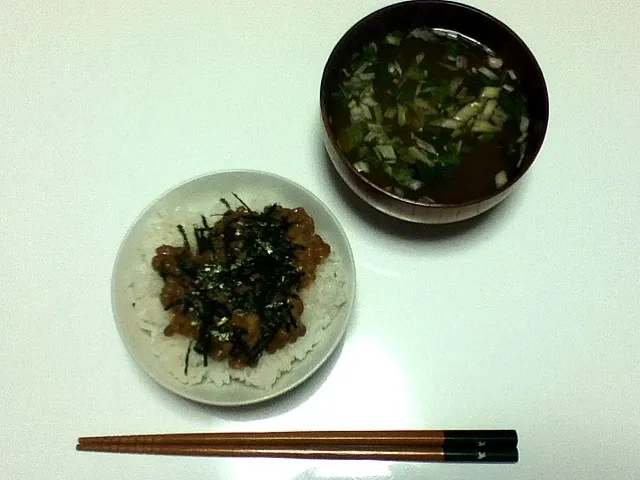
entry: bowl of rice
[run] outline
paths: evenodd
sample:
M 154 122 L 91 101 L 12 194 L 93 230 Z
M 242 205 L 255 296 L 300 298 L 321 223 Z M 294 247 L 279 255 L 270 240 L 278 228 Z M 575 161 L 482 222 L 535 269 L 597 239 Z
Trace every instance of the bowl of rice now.
M 115 319 L 119 333 L 130 354 L 141 368 L 162 386 L 183 397 L 202 403 L 220 406 L 246 405 L 271 399 L 298 386 L 316 372 L 334 351 L 342 339 L 353 307 L 355 292 L 355 267 L 352 253 L 347 237 L 338 220 L 316 196 L 301 186 L 285 178 L 265 172 L 246 170 L 235 170 L 212 173 L 187 181 L 164 193 L 142 212 L 128 231 L 117 254 L 112 277 L 112 300 Z M 203 357 L 192 352 L 185 369 L 185 358 L 190 349 L 190 339 L 181 335 L 166 336 L 165 329 L 171 320 L 171 312 L 165 310 L 159 298 L 163 288 L 163 280 L 151 265 L 155 250 L 159 245 L 179 245 L 183 240 L 176 226 L 197 224 L 203 216 L 221 215 L 226 209 L 220 202 L 220 198 L 239 199 L 250 209 L 260 210 L 275 203 L 290 208 L 302 208 L 312 217 L 316 232 L 331 247 L 331 253 L 318 265 L 314 283 L 299 293 L 305 307 L 301 319 L 306 327 L 306 334 L 272 354 L 264 352 L 256 366 L 232 368 L 224 361 L 206 361 Z

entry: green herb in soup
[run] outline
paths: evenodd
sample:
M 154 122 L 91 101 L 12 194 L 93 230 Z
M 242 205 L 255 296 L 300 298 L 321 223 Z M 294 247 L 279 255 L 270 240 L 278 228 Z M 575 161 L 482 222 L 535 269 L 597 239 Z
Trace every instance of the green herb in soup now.
M 341 72 L 340 82 L 332 97 L 331 120 L 339 145 L 358 171 L 389 192 L 422 202 L 459 203 L 492 193 L 501 188 L 516 175 L 525 152 L 529 123 L 526 105 L 516 74 L 489 49 L 454 32 L 426 28 L 403 32 L 393 32 L 378 41 L 366 45 Z

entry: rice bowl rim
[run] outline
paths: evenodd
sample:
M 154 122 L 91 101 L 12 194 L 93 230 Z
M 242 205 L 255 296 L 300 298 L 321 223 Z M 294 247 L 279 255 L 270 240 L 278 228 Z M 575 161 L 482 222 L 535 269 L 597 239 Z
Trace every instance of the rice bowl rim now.
M 167 189 L 150 203 L 135 219 L 129 227 L 119 246 L 112 271 L 111 284 L 111 299 L 113 316 L 119 334 L 130 356 L 134 359 L 137 366 L 161 386 L 177 395 L 195 402 L 216 406 L 228 407 L 249 405 L 266 401 L 287 393 L 306 381 L 324 365 L 334 352 L 344 337 L 347 325 L 352 314 L 355 301 L 356 275 L 352 248 L 345 231 L 335 215 L 320 198 L 306 188 L 287 178 L 273 173 L 252 169 L 230 169 L 206 173 L 186 180 Z M 345 304 L 340 307 L 340 317 L 344 317 L 329 344 L 325 346 L 321 356 L 297 379 L 287 385 L 277 388 L 281 379 L 290 375 L 314 354 L 318 355 L 317 349 L 323 342 L 323 336 L 301 360 L 294 360 L 291 370 L 283 372 L 271 389 L 263 390 L 232 379 L 232 383 L 236 389 L 253 391 L 261 394 L 248 398 L 229 400 L 221 400 L 213 398 L 203 398 L 202 394 L 196 391 L 200 385 L 184 385 L 174 381 L 168 381 L 164 378 L 141 358 L 142 354 L 136 346 L 125 330 L 124 320 L 118 311 L 121 300 L 118 285 L 120 265 L 125 252 L 131 247 L 128 242 L 134 232 L 145 218 L 159 208 L 167 197 L 191 185 L 211 177 L 223 177 L 230 175 L 245 175 L 270 180 L 274 191 L 278 183 L 289 191 L 298 193 L 301 201 L 295 207 L 307 208 L 306 203 L 314 203 L 330 221 L 333 239 L 324 238 L 334 249 L 334 243 L 338 242 L 342 248 L 341 266 L 345 276 Z M 332 329 L 338 321 L 335 317 L 326 330 Z M 231 385 L 224 385 L 218 389 L 229 389 Z

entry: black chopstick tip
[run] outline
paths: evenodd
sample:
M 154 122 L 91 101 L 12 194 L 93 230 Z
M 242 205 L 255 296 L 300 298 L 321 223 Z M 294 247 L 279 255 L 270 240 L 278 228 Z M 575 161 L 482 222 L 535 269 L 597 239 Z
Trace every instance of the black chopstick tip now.
M 477 450 L 481 451 L 488 450 L 508 450 L 517 448 L 518 444 L 518 438 L 516 430 L 445 430 L 443 433 L 443 445 L 444 449 L 453 451 L 460 450 Z

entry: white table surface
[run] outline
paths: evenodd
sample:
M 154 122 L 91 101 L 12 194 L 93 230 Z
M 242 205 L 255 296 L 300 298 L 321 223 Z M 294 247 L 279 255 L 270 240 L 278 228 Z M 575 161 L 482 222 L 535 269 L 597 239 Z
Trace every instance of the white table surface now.
M 7 0 L 0 3 L 0 200 L 3 213 L 0 304 L 4 309 L 0 355 L 0 478 L 11 479 L 312 479 L 637 479 L 640 450 L 640 112 L 639 2 L 615 0 L 593 7 L 579 0 L 555 1 L 476 0 L 471 3 L 502 19 L 518 32 L 538 58 L 548 81 L 552 113 L 545 145 L 521 189 L 493 212 L 462 227 L 418 228 L 390 220 L 355 202 L 337 181 L 323 154 L 318 109 L 319 80 L 327 55 L 346 28 L 387 1 L 218 1 L 138 0 L 30 2 Z M 341 219 L 354 248 L 358 279 L 356 308 L 342 348 L 316 376 L 294 392 L 265 405 L 234 410 L 200 406 L 167 393 L 145 376 L 128 356 L 114 326 L 110 301 L 111 270 L 119 243 L 138 213 L 168 187 L 199 174 L 229 168 L 263 169 L 294 179 L 321 197 Z M 510 428 L 520 433 L 521 461 L 515 465 L 457 465 L 335 461 L 239 460 L 84 454 L 73 450 L 80 435 L 186 431 L 346 428 Z

